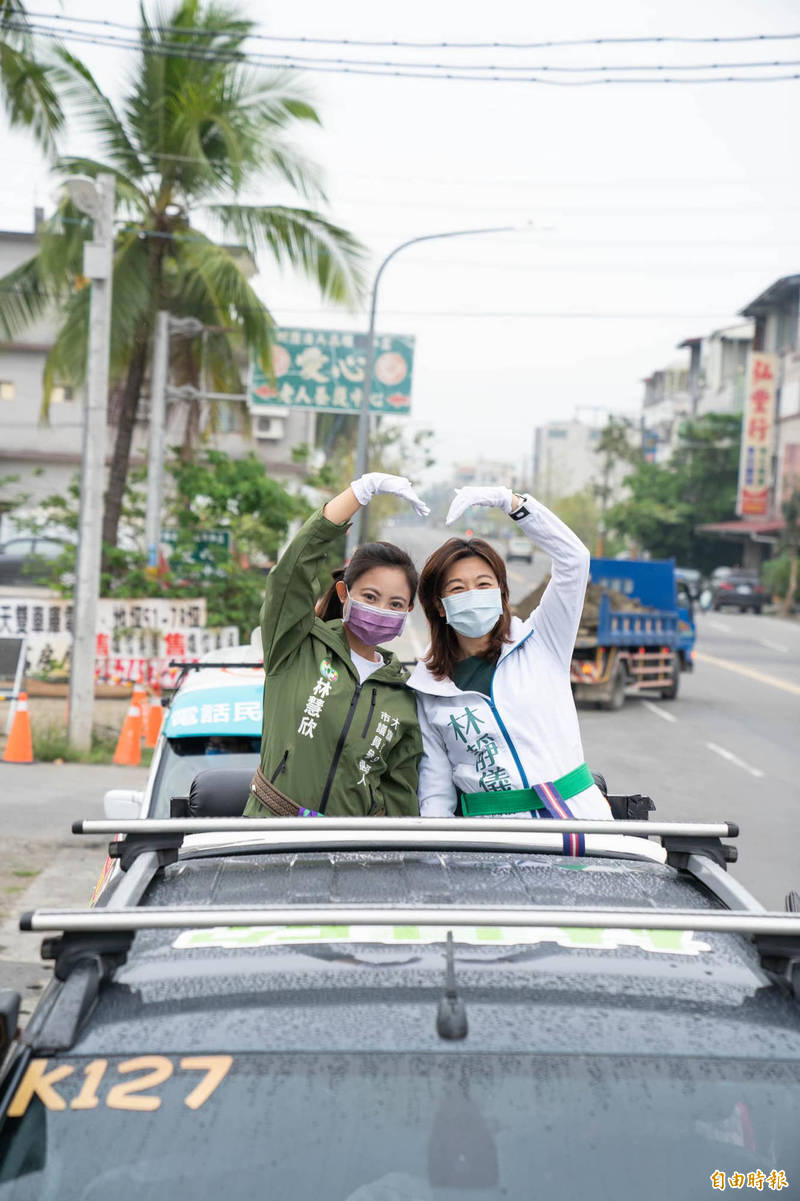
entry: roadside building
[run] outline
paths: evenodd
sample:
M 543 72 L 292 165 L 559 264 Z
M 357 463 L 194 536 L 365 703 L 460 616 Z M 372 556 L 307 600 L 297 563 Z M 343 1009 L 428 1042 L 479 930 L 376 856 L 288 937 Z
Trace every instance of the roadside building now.
M 590 488 L 596 490 L 598 497 L 603 491 L 607 503 L 619 493 L 624 477 L 630 466 L 618 462 L 609 466 L 598 450 L 603 426 L 590 424 L 573 418 L 566 421 L 552 422 L 537 428 L 534 433 L 533 470 L 533 491 L 547 504 Z
M 741 310 L 741 314 L 753 322 L 752 352 L 774 357 L 774 426 L 770 421 L 768 455 L 769 467 L 765 483 L 766 501 L 761 512 L 754 514 L 743 508 L 738 519 L 705 527 L 706 531 L 738 543 L 741 547 L 741 561 L 745 567 L 758 568 L 766 557 L 778 548 L 785 524 L 781 507 L 795 487 L 800 487 L 800 275 L 790 275 L 777 280 Z M 745 395 L 749 383 L 745 374 Z
M 644 390 L 642 401 L 642 437 L 646 455 L 650 460 L 658 463 L 667 462 L 671 457 L 677 443 L 678 432 L 682 422 L 692 415 L 692 404 L 689 385 L 689 366 L 681 361 L 655 371 L 643 380 Z
M 42 420 L 44 366 L 60 325 L 60 313 L 54 310 L 9 341 L 0 340 L 0 477 L 17 476 L 13 489 L 29 498 L 30 509 L 46 496 L 58 492 L 63 494 L 80 467 L 82 446 L 83 392 L 57 380 L 49 395 L 49 420 Z M 303 478 L 305 467 L 292 461 L 291 448 L 314 439 L 314 414 L 285 409 L 267 414 L 251 414 L 244 401 L 200 401 L 199 434 L 204 446 L 213 447 L 237 458 L 256 452 L 271 475 L 285 483 Z M 37 230 L 44 217 L 43 209 L 35 209 L 32 231 L 0 231 L 0 279 L 34 256 L 37 250 Z M 131 466 L 140 466 L 148 460 L 149 381 L 145 379 L 134 433 Z M 170 399 L 167 406 L 166 445 L 179 445 L 183 441 L 189 409 L 186 400 Z M 113 448 L 120 395 L 118 387 L 110 392 L 107 462 Z M 256 274 L 256 265 L 244 249 L 230 246 L 248 278 Z M 13 527 L 10 517 L 0 515 L 0 540 L 9 535 Z M 242 374 L 246 377 L 246 364 L 242 363 Z
M 676 447 L 681 424 L 688 419 L 714 413 L 742 413 L 745 393 L 748 354 L 752 346 L 754 327 L 752 320 L 716 330 L 710 334 L 689 338 L 679 344 L 678 349 L 688 351 L 688 359 L 655 371 L 644 380 L 641 423 L 645 456 L 651 461 L 662 463 L 669 461 Z
M 780 506 L 795 487 L 800 487 L 800 274 L 780 278 L 745 307 L 741 312 L 755 320 L 755 349 L 774 352 L 778 357 L 777 396 L 777 434 L 775 450 L 774 518 L 781 518 Z
M 746 375 L 748 356 L 753 343 L 754 325 L 752 320 L 713 331 L 710 335 L 684 340 L 679 347 L 688 349 L 690 353 L 688 372 L 689 411 L 692 416 L 704 416 L 710 413 L 725 413 L 734 414 L 742 412 L 746 387 Z

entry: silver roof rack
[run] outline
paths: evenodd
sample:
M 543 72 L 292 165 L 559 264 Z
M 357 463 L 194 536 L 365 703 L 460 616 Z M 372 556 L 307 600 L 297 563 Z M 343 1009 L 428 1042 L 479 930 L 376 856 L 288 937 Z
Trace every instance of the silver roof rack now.
M 109 843 L 109 856 L 119 860 L 123 871 L 147 851 L 156 851 L 161 867 L 177 860 L 181 851 L 197 856 L 242 852 L 276 853 L 296 849 L 308 850 L 479 850 L 487 852 L 557 852 L 564 835 L 580 833 L 588 838 L 584 853 L 663 860 L 677 869 L 691 870 L 690 857 L 702 854 L 725 871 L 727 863 L 737 861 L 737 848 L 721 842 L 721 838 L 738 836 L 738 825 L 729 822 L 711 823 L 651 822 L 647 820 L 530 819 L 500 818 L 495 819 L 320 817 L 251 819 L 239 817 L 204 817 L 200 818 L 136 819 L 127 821 L 83 820 L 73 823 L 73 834 L 126 835 Z M 662 843 L 657 854 L 650 838 L 654 836 Z M 185 837 L 196 837 L 192 846 L 183 846 Z
M 490 836 L 492 832 L 520 834 L 531 833 L 634 835 L 639 837 L 658 836 L 675 836 L 709 838 L 736 838 L 739 833 L 738 825 L 730 822 L 704 823 L 574 819 L 568 820 L 547 819 L 465 818 L 306 817 L 300 818 L 211 818 L 134 819 L 125 821 L 87 819 L 74 822 L 71 829 L 74 834 L 105 835 L 181 834 L 299 832 L 325 830 L 374 832 L 378 837 L 385 831 L 400 831 L 412 840 L 416 831 L 432 831 L 452 833 L 455 829 Z
M 439 907 L 352 905 L 330 905 L 135 907 L 116 909 L 45 909 L 26 912 L 20 917 L 20 928 L 25 931 L 80 933 L 158 929 L 189 929 L 228 926 L 400 925 L 439 926 L 574 927 L 620 929 L 635 928 L 800 937 L 800 915 L 772 912 L 753 912 L 680 909 L 662 910 L 619 907 L 604 908 L 463 906 Z

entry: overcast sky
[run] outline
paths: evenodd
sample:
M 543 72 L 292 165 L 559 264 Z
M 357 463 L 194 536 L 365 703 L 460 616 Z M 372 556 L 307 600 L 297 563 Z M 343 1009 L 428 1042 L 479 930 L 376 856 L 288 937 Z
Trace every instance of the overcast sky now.
M 443 230 L 533 222 L 532 230 L 413 247 L 388 268 L 381 290 L 379 328 L 417 337 L 412 424 L 435 429 L 440 465 L 485 456 L 528 463 L 534 426 L 575 415 L 595 421 L 606 411 L 638 412 L 643 376 L 682 357 L 675 344 L 734 321 L 738 310 L 777 277 L 799 270 L 797 113 L 800 81 L 777 83 L 551 87 L 538 84 L 395 79 L 308 73 L 304 83 L 322 115 L 323 128 L 301 136 L 326 171 L 331 215 L 367 243 L 377 262 L 406 238 Z M 505 42 L 611 36 L 752 34 L 800 30 L 797 0 L 630 0 L 568 0 L 556 5 L 518 0 L 406 0 L 401 6 L 356 0 L 246 1 L 241 7 L 270 34 L 394 40 Z M 800 59 L 800 40 L 723 46 L 614 46 L 527 51 L 463 50 L 461 63 L 591 64 L 702 63 Z M 45 164 L 29 140 L 1 127 L 0 227 L 30 229 L 34 204 L 51 205 L 54 192 Z M 366 316 L 322 309 L 312 289 L 276 272 L 265 259 L 255 285 L 281 324 L 365 329 Z M 133 56 L 106 48 L 72 44 L 113 98 Z M 29 0 L 32 11 L 104 18 L 113 10 L 100 0 Z M 377 59 L 401 56 L 392 50 L 309 47 L 307 53 Z M 114 0 L 113 19 L 136 22 L 136 0 Z M 405 52 L 406 61 L 434 61 L 447 54 L 420 50 Z M 286 193 L 249 194 L 248 200 L 288 199 Z

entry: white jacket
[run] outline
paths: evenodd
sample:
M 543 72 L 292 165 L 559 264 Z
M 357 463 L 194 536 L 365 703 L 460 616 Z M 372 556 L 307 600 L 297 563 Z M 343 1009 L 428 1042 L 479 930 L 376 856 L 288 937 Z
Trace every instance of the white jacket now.
M 574 533 L 542 504 L 530 498 L 524 503 L 529 514 L 514 523 L 552 558 L 551 579 L 536 610 L 524 621 L 512 617 L 511 642 L 504 649 L 494 672 L 491 700 L 474 691 L 462 692 L 450 679 L 436 680 L 422 660 L 415 667 L 408 684 L 416 691 L 424 749 L 419 772 L 420 813 L 426 817 L 454 815 L 458 791 L 467 793 L 515 790 L 553 781 L 584 763 L 578 719 L 570 683 L 570 663 L 583 605 L 589 570 L 590 553 Z M 608 819 L 611 815 L 608 803 L 594 784 L 566 802 L 575 817 Z

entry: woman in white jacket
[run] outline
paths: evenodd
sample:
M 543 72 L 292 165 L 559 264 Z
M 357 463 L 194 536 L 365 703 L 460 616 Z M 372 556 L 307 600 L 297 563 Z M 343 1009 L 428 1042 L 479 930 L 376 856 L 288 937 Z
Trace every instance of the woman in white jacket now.
M 430 627 L 431 647 L 408 681 L 417 694 L 423 746 L 419 785 L 420 811 L 423 816 L 455 816 L 459 805 L 463 815 L 610 819 L 612 812 L 585 764 L 576 709 L 570 685 L 570 664 L 588 579 L 590 553 L 575 534 L 544 506 L 528 495 L 515 495 L 506 487 L 467 487 L 458 490 L 446 519 L 450 526 L 472 505 L 501 508 L 552 560 L 551 579 L 538 606 L 525 622 L 511 615 L 505 563 L 485 540 L 451 538 L 429 557 L 419 580 L 419 597 Z M 583 854 L 583 836 L 565 835 L 565 852 Z

